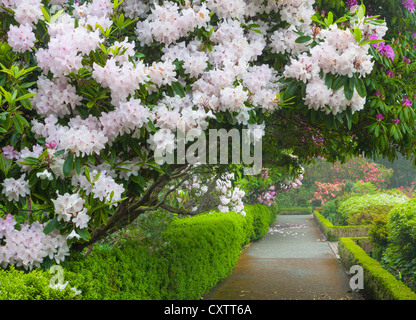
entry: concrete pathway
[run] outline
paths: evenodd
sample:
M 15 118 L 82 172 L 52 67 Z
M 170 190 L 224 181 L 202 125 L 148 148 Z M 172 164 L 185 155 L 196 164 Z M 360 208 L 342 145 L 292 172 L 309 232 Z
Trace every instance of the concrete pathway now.
M 238 262 L 231 275 L 220 283 L 204 297 L 204 300 L 337 300 L 341 299 L 354 300 L 360 298 L 349 288 L 349 279 L 341 263 L 322 234 L 319 228 L 311 215 L 280 215 L 263 239 L 253 243 L 247 248 L 243 250 Z

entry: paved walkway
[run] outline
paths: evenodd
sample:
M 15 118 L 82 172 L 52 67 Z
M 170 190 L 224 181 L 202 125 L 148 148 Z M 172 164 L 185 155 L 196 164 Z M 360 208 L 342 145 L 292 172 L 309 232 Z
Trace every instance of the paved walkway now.
M 204 297 L 204 300 L 334 300 L 342 299 L 351 300 L 360 299 L 350 290 L 348 277 L 339 260 L 322 234 L 313 219 L 312 215 L 280 215 L 273 226 L 269 229 L 269 233 L 261 240 L 253 243 L 247 248 L 243 250 L 238 262 L 231 275 L 220 283 Z

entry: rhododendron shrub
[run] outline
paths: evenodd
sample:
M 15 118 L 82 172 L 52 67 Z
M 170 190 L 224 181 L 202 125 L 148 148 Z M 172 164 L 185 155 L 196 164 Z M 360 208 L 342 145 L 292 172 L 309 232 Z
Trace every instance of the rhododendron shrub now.
M 316 181 L 317 188 L 316 189 L 313 193 L 313 197 L 310 201 L 310 203 L 318 202 L 319 204 L 323 206 L 327 202 L 336 198 L 342 195 L 344 191 L 345 183 L 344 181 L 329 183 L 320 182 Z
M 380 164 L 367 159 L 364 156 L 352 157 L 348 162 L 342 163 L 338 161 L 332 164 L 324 161 L 323 159 L 316 159 L 314 164 L 307 167 L 306 175 L 306 179 L 309 183 L 313 183 L 316 181 L 323 183 L 333 183 L 350 180 L 354 182 L 359 181 L 365 183 L 370 182 L 380 189 L 386 188 L 393 174 L 393 170 L 387 168 Z
M 335 19 L 332 11 L 322 20 L 313 7 L 314 0 L 257 1 L 231 0 L 221 1 L 173 1 L 151 2 L 94 0 L 90 1 L 40 0 L 1 0 L 2 35 L 15 57 L 2 67 L 2 113 L 0 118 L 3 138 L 1 142 L 2 200 L 8 213 L 20 218 L 19 231 L 24 244 L 29 232 L 38 232 L 40 248 L 46 248 L 49 237 L 56 234 L 65 238 L 70 249 L 79 250 L 99 240 L 116 229 L 130 223 L 142 213 L 160 208 L 174 208 L 168 202 L 169 196 L 186 180 L 190 181 L 192 171 L 177 152 L 182 142 L 188 147 L 210 129 L 252 129 L 253 144 L 259 142 L 266 132 L 268 118 L 290 107 L 292 98 L 301 97 L 304 104 L 300 113 L 312 111 L 347 120 L 349 125 L 365 107 L 367 94 L 364 80 L 374 71 L 374 60 L 379 58 L 373 44 L 382 42 L 387 30 L 385 21 L 367 14 L 363 5 Z M 229 176 L 223 186 L 220 181 L 211 192 L 220 192 L 219 199 L 222 211 L 242 209 L 243 191 L 229 187 Z M 60 262 L 66 254 L 41 249 L 22 264 L 26 266 L 36 265 L 45 256 Z M 11 230 L 1 238 L 1 254 L 14 254 L 11 248 L 15 231 Z M 156 161 L 156 157 L 173 155 L 177 162 L 169 163 Z M 18 74 L 22 69 L 32 73 L 30 81 Z M 21 258 L 9 258 L 9 263 L 14 264 Z M 194 210 L 181 210 L 185 214 L 192 214 Z M 298 88 L 302 88 L 302 95 L 295 93 Z M 378 39 L 368 38 L 375 33 Z
M 362 27 L 360 22 L 344 21 L 338 24 L 338 29 L 332 27 L 333 34 L 339 34 L 339 40 L 354 33 L 361 42 L 369 45 L 369 51 L 373 58 L 369 60 L 362 56 L 358 60 L 350 59 L 344 60 L 348 55 L 348 49 L 344 49 L 343 44 L 336 44 L 337 38 L 330 38 L 322 43 L 313 40 L 327 33 L 327 24 L 338 19 L 345 13 L 351 17 L 356 16 L 361 1 L 335 1 L 317 0 L 315 9 L 317 13 L 312 17 L 315 28 L 297 39 L 296 45 L 309 44 L 312 48 L 307 55 L 299 56 L 297 47 L 288 47 L 272 62 L 290 75 L 292 70 L 303 70 L 295 80 L 291 77 L 286 79 L 286 90 L 280 94 L 283 99 L 292 98 L 288 105 L 267 118 L 266 125 L 268 133 L 263 141 L 263 148 L 267 147 L 266 157 L 272 162 L 276 162 L 282 150 L 289 149 L 305 163 L 317 157 L 322 157 L 331 162 L 348 160 L 351 155 L 358 156 L 363 154 L 374 160 L 381 156 L 393 161 L 399 153 L 414 162 L 416 136 L 412 129 L 416 115 L 414 110 L 415 86 L 415 68 L 413 50 L 416 46 L 415 13 L 413 9 L 414 1 L 376 0 L 362 0 L 365 6 L 364 17 L 380 15 L 373 20 L 374 24 Z M 339 67 L 344 68 L 347 74 L 355 66 L 362 72 L 370 72 L 366 77 L 357 77 L 364 82 L 354 80 L 356 76 L 334 74 L 326 71 Z M 342 100 L 332 100 L 343 91 L 350 105 L 346 107 Z M 311 60 L 319 57 L 328 63 L 307 64 Z M 365 101 L 358 98 L 366 92 Z M 367 68 L 369 63 L 373 64 L 371 71 Z M 352 110 L 363 107 L 358 113 Z M 345 30 L 344 35 L 337 29 Z M 376 19 L 384 21 L 377 24 Z M 320 77 L 314 77 L 317 71 Z M 323 51 L 327 54 L 318 56 Z

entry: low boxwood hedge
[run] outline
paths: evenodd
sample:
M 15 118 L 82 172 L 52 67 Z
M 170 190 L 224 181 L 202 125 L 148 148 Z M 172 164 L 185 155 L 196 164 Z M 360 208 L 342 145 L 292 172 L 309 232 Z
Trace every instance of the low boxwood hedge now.
M 383 269 L 378 261 L 368 256 L 363 249 L 354 242 L 354 238 L 340 238 L 338 241 L 338 251 L 342 261 L 346 268 L 349 268 L 354 265 L 361 265 L 364 271 L 364 283 L 363 294 L 367 299 L 382 300 L 416 300 L 416 294 L 402 282 L 398 280 L 391 274 L 387 270 Z
M 342 237 L 364 237 L 368 236 L 370 226 L 366 225 L 360 226 L 335 226 L 327 219 L 317 211 L 315 210 L 313 214 L 315 221 L 317 222 L 328 241 L 335 241 Z
M 63 264 L 65 281 L 82 292 L 77 298 L 92 300 L 138 300 L 199 299 L 219 282 L 231 273 L 238 260 L 241 250 L 248 242 L 261 239 L 267 232 L 269 225 L 274 222 L 276 215 L 263 205 L 245 206 L 246 216 L 232 212 L 227 213 L 215 212 L 175 220 L 162 235 L 163 241 L 158 248 L 145 248 L 138 240 L 130 240 L 125 242 L 122 247 L 108 248 L 94 251 L 89 255 L 74 254 Z M 30 272 L 19 276 L 36 278 L 40 275 Z M 33 298 L 30 294 L 15 295 L 13 297 L 26 299 Z M 6 284 L 0 290 L 9 292 L 12 287 Z M 48 294 L 35 296 L 41 299 L 48 299 Z M 49 282 L 42 281 L 42 286 L 47 286 Z M 21 288 L 16 291 L 26 291 Z M 2 272 L 8 274 L 10 270 Z M 9 274 L 10 278 L 15 275 Z
M 283 215 L 305 215 L 312 214 L 312 207 L 293 207 L 289 208 L 279 208 L 278 213 L 278 214 Z

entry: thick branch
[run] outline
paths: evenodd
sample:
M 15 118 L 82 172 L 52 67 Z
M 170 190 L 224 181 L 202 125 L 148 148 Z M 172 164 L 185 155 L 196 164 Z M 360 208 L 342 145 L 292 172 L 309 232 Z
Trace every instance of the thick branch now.
M 102 239 L 108 235 L 131 223 L 141 214 L 145 212 L 157 210 L 166 200 L 168 195 L 180 186 L 184 179 L 165 194 L 162 200 L 159 200 L 159 195 L 166 186 L 172 179 L 172 176 L 164 174 L 149 187 L 141 198 L 133 202 L 131 199 L 127 199 L 119 204 L 117 211 L 113 215 L 109 217 L 107 224 L 103 224 L 91 233 L 91 239 L 87 242 L 73 245 L 72 249 L 76 251 L 80 251 L 84 248 Z M 190 168 L 185 166 L 178 166 L 174 176 L 183 176 L 188 172 Z M 181 172 L 180 173 L 181 169 L 185 171 Z

